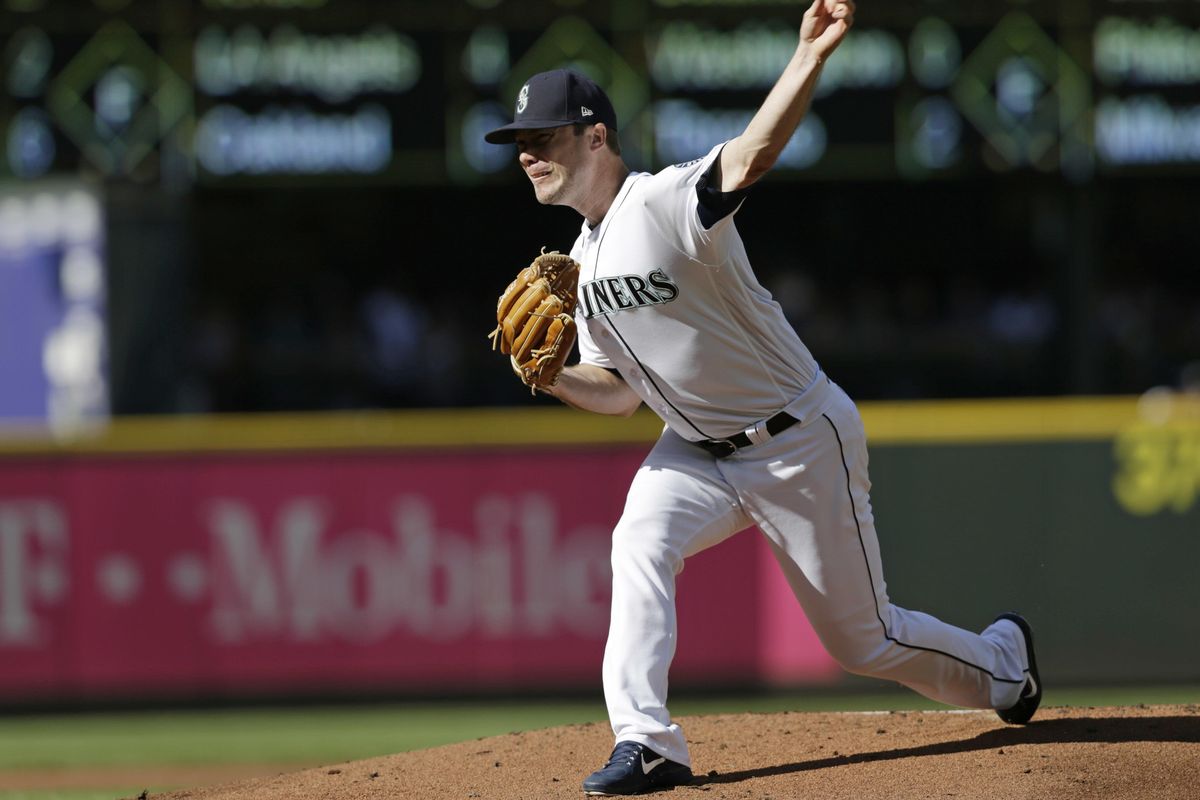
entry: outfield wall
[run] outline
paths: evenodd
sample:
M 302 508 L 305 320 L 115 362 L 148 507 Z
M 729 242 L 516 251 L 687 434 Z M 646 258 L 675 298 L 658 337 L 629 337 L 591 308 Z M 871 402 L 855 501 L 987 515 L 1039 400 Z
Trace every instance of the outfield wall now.
M 77 698 L 591 688 L 598 685 L 608 604 L 608 532 L 621 511 L 625 488 L 660 426 L 649 414 L 618 421 L 558 408 L 461 412 L 124 420 L 97 435 L 55 445 L 28 439 L 0 444 L 0 701 L 20 704 Z M 866 405 L 875 511 L 892 599 L 968 627 L 983 627 L 1000 609 L 1019 608 L 1036 623 L 1042 671 L 1060 682 L 1200 679 L 1200 588 L 1200 415 L 1183 402 L 1090 399 Z M 749 531 L 690 561 L 679 582 L 680 636 L 672 683 L 677 686 L 767 682 L 788 685 L 835 681 L 840 674 L 802 618 L 759 535 Z M 564 488 L 553 493 L 533 487 L 549 476 Z

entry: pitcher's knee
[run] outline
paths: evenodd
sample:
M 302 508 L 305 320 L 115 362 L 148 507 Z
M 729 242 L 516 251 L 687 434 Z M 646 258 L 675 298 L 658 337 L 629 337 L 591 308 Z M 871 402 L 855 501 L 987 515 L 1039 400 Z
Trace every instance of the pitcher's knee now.
M 873 677 L 883 677 L 886 672 L 886 657 L 889 643 L 885 640 L 877 640 L 872 642 L 863 642 L 859 643 L 845 642 L 831 647 L 827 645 L 828 652 L 843 669 L 852 674 Z

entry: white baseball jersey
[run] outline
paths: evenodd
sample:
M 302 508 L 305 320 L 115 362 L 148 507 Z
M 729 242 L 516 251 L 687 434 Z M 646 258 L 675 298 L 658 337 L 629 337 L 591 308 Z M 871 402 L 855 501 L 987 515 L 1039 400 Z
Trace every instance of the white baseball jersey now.
M 571 254 L 581 264 L 578 321 L 582 363 L 617 369 L 637 394 L 667 422 L 667 428 L 635 476 L 612 545 L 612 608 L 603 671 L 606 702 L 616 741 L 635 741 L 674 763 L 691 764 L 685 736 L 667 711 L 668 671 L 676 646 L 675 579 L 685 559 L 754 524 L 762 531 L 815 631 L 832 656 L 849 671 L 898 681 L 934 699 L 963 706 L 1008 708 L 1017 701 L 1032 662 L 1017 624 L 999 619 L 979 635 L 889 603 L 870 503 L 865 432 L 854 402 L 822 373 L 769 294 L 756 280 L 730 213 L 710 213 L 697 194 L 721 146 L 701 159 L 652 174 L 629 174 L 600 226 L 584 226 Z M 752 444 L 720 459 L 689 442 L 730 436 L 744 430 Z M 770 437 L 754 425 L 784 409 L 800 421 Z M 729 211 L 728 197 L 710 204 Z M 731 574 L 730 586 L 746 588 Z
M 706 229 L 700 218 L 697 189 L 722 149 L 723 143 L 698 160 L 668 167 L 656 174 L 630 173 L 602 222 L 594 229 L 585 221 L 570 254 L 581 266 L 577 315 L 581 363 L 617 369 L 633 390 L 679 435 L 692 441 L 730 436 L 785 409 L 801 420 L 807 417 L 804 394 L 820 374 L 818 366 L 787 320 L 781 308 L 755 277 L 731 212 Z

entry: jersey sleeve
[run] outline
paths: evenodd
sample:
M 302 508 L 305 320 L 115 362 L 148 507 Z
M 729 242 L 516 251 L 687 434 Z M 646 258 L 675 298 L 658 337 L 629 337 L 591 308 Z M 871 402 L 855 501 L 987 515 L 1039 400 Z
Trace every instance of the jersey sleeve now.
M 580 356 L 580 363 L 596 366 L 607 369 L 615 369 L 614 363 L 597 347 L 591 334 L 588 322 L 577 308 L 576 316 L 577 340 Z
M 697 210 L 702 227 L 707 230 L 712 228 L 723 219 L 735 213 L 745 199 L 748 188 L 739 189 L 729 192 L 722 192 L 718 178 L 719 157 L 710 161 L 707 171 L 702 174 L 696 185 L 698 204 Z
M 645 196 L 646 212 L 659 232 L 677 245 L 690 258 L 703 261 L 710 247 L 732 224 L 733 217 L 745 198 L 745 190 L 726 193 L 711 185 L 710 181 L 725 143 L 720 143 L 703 157 L 690 162 L 670 166 L 655 174 Z

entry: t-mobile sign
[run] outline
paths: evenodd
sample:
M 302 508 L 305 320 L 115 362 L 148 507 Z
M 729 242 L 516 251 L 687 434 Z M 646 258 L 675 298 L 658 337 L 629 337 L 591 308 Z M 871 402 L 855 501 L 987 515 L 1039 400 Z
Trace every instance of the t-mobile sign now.
M 610 533 L 645 447 L 556 450 L 278 455 L 6 457 L 0 460 L 0 703 L 101 696 L 360 692 L 379 689 L 403 692 L 597 687 L 610 617 Z M 746 532 L 690 560 L 678 583 L 679 637 L 672 678 L 676 685 L 728 684 L 762 679 L 787 683 L 828 680 L 838 670 L 804 619 L 763 538 Z M 529 487 L 524 477 L 539 470 L 553 473 L 561 484 L 552 492 Z

